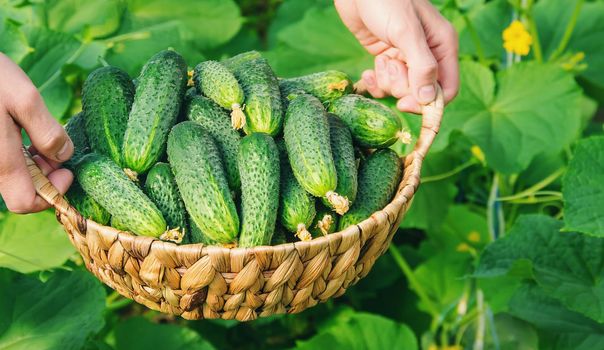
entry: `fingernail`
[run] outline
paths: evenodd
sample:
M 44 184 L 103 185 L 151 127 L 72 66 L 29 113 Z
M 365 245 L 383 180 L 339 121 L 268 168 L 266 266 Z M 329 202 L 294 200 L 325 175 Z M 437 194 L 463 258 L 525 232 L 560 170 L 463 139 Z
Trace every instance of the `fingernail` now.
M 420 88 L 418 94 L 420 103 L 427 103 L 432 102 L 435 98 L 435 90 L 434 85 L 427 85 Z
M 62 162 L 67 161 L 70 157 L 73 146 L 72 142 L 69 138 L 64 144 L 60 151 L 56 154 L 56 157 L 58 161 Z
M 405 99 L 400 99 L 397 104 L 397 108 L 402 111 L 409 111 L 412 107 L 410 102 Z
M 368 86 L 374 86 L 375 84 L 375 80 L 372 75 L 368 75 L 363 78 Z
M 390 62 L 388 65 L 388 71 L 391 78 L 392 79 L 396 79 L 396 78 L 398 75 L 398 67 L 395 62 Z

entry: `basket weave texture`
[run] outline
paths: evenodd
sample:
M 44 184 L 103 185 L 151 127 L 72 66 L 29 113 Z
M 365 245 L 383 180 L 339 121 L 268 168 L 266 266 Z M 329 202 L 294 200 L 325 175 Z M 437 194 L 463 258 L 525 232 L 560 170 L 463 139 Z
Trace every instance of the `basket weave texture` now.
M 27 164 L 38 194 L 55 208 L 58 221 L 62 224 L 71 241 L 81 255 L 88 270 L 103 282 L 124 296 L 155 310 L 189 319 L 219 318 L 246 321 L 281 313 L 296 313 L 344 293 L 347 289 L 369 273 L 377 258 L 384 253 L 406 212 L 419 185 L 422 162 L 439 129 L 443 108 L 443 93 L 439 87 L 436 101 L 423 107 L 421 132 L 414 149 L 404 160 L 404 175 L 393 200 L 383 209 L 373 214 L 367 219 L 342 231 L 308 241 L 250 248 L 225 248 L 200 244 L 178 245 L 149 237 L 137 236 L 86 219 L 70 205 L 42 173 L 28 152 L 24 151 Z

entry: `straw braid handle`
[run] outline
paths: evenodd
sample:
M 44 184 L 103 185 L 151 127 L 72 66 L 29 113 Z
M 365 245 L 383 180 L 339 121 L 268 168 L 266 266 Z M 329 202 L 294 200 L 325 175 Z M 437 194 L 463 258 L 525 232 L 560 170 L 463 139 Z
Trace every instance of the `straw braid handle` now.
M 415 146 L 414 150 L 421 159 L 424 159 L 439 130 L 442 118 L 444 107 L 444 96 L 441 86 L 437 82 L 437 91 L 435 100 L 425 105 L 421 105 L 422 119 L 422 127 Z M 358 94 L 367 94 L 367 89 L 363 81 L 361 80 L 354 84 L 354 91 Z

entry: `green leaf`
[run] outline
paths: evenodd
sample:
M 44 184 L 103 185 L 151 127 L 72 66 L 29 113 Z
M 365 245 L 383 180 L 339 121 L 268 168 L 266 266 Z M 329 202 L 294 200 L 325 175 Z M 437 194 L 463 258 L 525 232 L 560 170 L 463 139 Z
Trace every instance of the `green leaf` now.
M 406 325 L 400 324 L 383 317 L 366 313 L 354 313 L 347 317 L 338 318 L 330 327 L 323 328 L 317 335 L 306 341 L 298 341 L 294 349 L 361 349 L 365 350 L 398 349 L 402 349 L 409 350 L 418 349 L 417 341 L 414 334 Z
M 587 69 L 581 72 L 579 76 L 600 87 L 604 87 L 604 48 L 599 40 L 604 34 L 604 2 L 584 2 L 574 30 L 567 47 L 566 52 L 575 53 L 584 52 Z M 546 57 L 550 56 L 558 47 L 571 16 L 577 0 L 569 1 L 561 6 L 558 0 L 543 0 L 536 3 L 534 10 L 535 20 L 539 30 L 539 35 Z
M 272 48 L 278 43 L 278 36 L 281 30 L 292 24 L 301 20 L 302 18 L 301 14 L 311 7 L 324 8 L 322 9 L 333 6 L 333 2 L 329 0 L 296 0 L 294 1 L 284 1 L 278 8 L 275 15 L 270 24 L 267 35 L 268 39 L 269 47 Z
M 154 349 L 210 350 L 215 349 L 211 344 L 205 341 L 194 331 L 188 328 L 169 324 L 155 324 L 144 318 L 140 317 L 132 317 L 118 324 L 115 329 L 115 350 L 135 350 L 139 349 L 143 350 Z
M 55 31 L 80 35 L 87 40 L 106 36 L 111 34 L 119 28 L 121 18 L 123 11 L 123 6 L 119 0 L 91 0 L 83 2 L 76 0 L 51 0 L 44 3 L 41 10 L 45 11 L 45 18 L 47 18 L 49 28 Z
M 288 77 L 331 69 L 341 70 L 356 78 L 360 76 L 361 72 L 372 65 L 373 59 L 358 42 L 342 23 L 334 7 L 330 6 L 326 8 L 314 7 L 309 8 L 302 19 L 280 29 L 277 35 L 278 44 L 265 55 L 279 76 Z
M 604 326 L 578 313 L 568 310 L 556 300 L 548 296 L 543 289 L 531 284 L 526 284 L 517 291 L 510 301 L 510 313 L 516 317 L 520 318 L 532 323 L 547 335 L 540 337 L 540 348 L 554 350 L 558 349 L 563 350 L 571 349 L 576 350 L 588 350 L 604 348 Z
M 447 107 L 443 121 L 443 131 L 445 135 L 458 128 L 481 148 L 489 165 L 496 170 L 506 174 L 519 172 L 528 167 L 532 159 L 540 153 L 556 153 L 571 142 L 578 134 L 580 126 L 580 116 L 581 92 L 572 75 L 553 65 L 530 62 L 517 64 L 499 73 L 495 79 L 488 69 L 476 63 L 461 62 L 461 88 L 459 96 Z
M 602 178 L 604 171 L 604 136 L 586 138 L 579 141 L 575 149 L 574 155 L 569 164 L 569 168 L 563 179 L 564 216 L 565 230 L 582 232 L 604 238 L 604 182 Z
M 15 62 L 18 63 L 30 52 L 31 48 L 29 47 L 27 39 L 24 34 L 15 23 L 9 20 L 0 21 L 0 36 L 3 40 L 0 40 L 0 51 L 6 55 Z
M 452 203 L 457 190 L 454 184 L 455 177 L 451 177 L 446 179 L 438 181 L 424 183 L 420 186 L 418 191 L 414 196 L 413 203 L 401 224 L 402 228 L 414 228 L 427 229 L 431 227 L 438 227 L 443 221 L 447 215 L 448 208 Z M 422 176 L 427 177 L 441 174 L 454 168 L 456 164 L 450 152 L 443 152 L 435 153 L 431 152 L 427 156 L 422 168 Z
M 6 267 L 24 273 L 28 273 L 41 270 L 45 270 L 60 266 L 74 253 L 74 249 L 62 228 L 57 222 L 53 213 L 46 211 L 41 213 L 25 215 L 8 214 L 0 220 L 0 267 Z
M 535 280 L 545 293 L 559 300 L 567 307 L 600 322 L 604 322 L 604 309 L 600 306 L 604 304 L 604 239 L 597 238 L 573 232 L 560 232 L 562 223 L 550 217 L 542 215 L 527 215 L 520 217 L 505 237 L 494 242 L 486 248 L 481 257 L 475 274 L 480 277 L 486 277 L 503 275 L 522 262 L 530 262 Z
M 7 273 L 7 270 L 1 270 L 0 281 L 0 349 L 81 349 L 89 335 L 100 330 L 104 323 L 103 313 L 105 304 L 105 292 L 99 282 L 89 273 L 81 271 L 66 272 L 60 271 L 53 273 L 50 278 L 44 283 L 35 278 L 14 273 Z
M 476 56 L 478 52 L 474 36 L 476 35 L 485 58 L 495 60 L 500 60 L 505 53 L 503 46 L 502 31 L 509 25 L 511 18 L 512 8 L 506 0 L 493 1 L 473 7 L 467 15 L 475 32 L 475 34 L 472 31 L 464 22 L 459 31 L 459 51 L 460 55 L 469 55 Z

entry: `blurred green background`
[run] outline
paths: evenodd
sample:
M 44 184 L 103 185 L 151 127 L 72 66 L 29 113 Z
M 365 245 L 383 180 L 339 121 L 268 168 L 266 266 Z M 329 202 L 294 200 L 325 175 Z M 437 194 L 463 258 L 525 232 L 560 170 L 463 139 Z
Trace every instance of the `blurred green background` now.
M 604 200 L 604 143 L 601 106 L 604 99 L 604 1 L 562 0 L 439 0 L 433 2 L 459 31 L 462 86 L 458 98 L 447 107 L 440 135 L 424 164 L 423 184 L 389 251 L 375 265 L 372 272 L 343 296 L 297 315 L 282 315 L 245 323 L 216 320 L 187 321 L 153 312 L 120 296 L 90 275 L 51 212 L 29 215 L 16 215 L 0 210 L 0 349 L 292 349 L 604 349 Z M 24 69 L 41 92 L 53 116 L 63 123 L 81 109 L 81 85 L 89 72 L 100 65 L 99 57 L 126 70 L 133 78 L 151 55 L 170 46 L 184 55 L 190 67 L 205 59 L 221 59 L 251 49 L 260 50 L 280 77 L 288 77 L 330 69 L 342 70 L 357 80 L 363 70 L 371 67 L 373 60 L 342 25 L 330 0 L 200 0 L 88 0 L 20 1 L 0 0 L 0 49 Z M 534 40 L 529 55 L 521 57 L 504 51 L 502 33 L 517 18 Z M 417 136 L 420 117 L 398 113 L 408 128 Z M 403 155 L 411 149 L 397 144 L 392 147 Z M 394 100 L 381 101 L 393 107 Z

